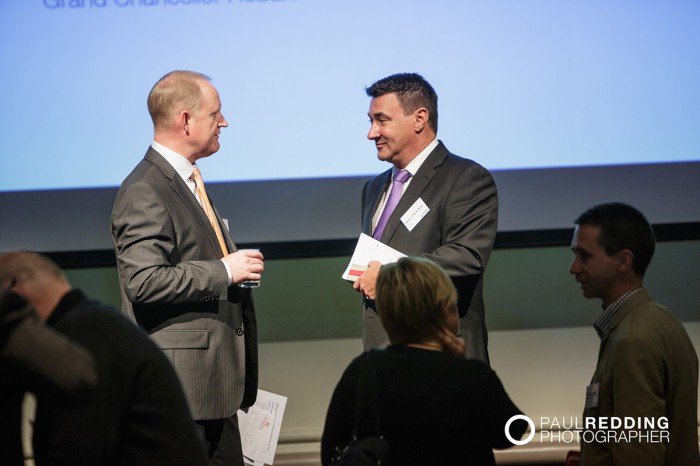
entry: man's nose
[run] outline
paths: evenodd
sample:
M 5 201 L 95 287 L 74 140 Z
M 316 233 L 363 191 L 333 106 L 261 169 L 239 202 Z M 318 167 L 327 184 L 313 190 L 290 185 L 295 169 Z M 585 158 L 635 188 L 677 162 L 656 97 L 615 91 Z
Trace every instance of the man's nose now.
M 373 140 L 378 138 L 379 137 L 379 133 L 377 129 L 376 128 L 376 124 L 371 124 L 367 137 L 369 140 Z
M 575 275 L 579 273 L 580 272 L 580 268 L 577 259 L 574 259 L 571 264 L 569 268 L 569 273 Z

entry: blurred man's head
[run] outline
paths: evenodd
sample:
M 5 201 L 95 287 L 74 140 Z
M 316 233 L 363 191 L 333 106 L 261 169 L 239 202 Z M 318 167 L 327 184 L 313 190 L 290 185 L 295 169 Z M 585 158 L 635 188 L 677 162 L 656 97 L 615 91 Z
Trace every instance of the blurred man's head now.
M 28 302 L 42 319 L 46 319 L 54 309 L 63 296 L 72 289 L 65 275 L 56 264 L 45 256 L 37 253 L 36 252 L 11 252 L 0 255 L 0 285 L 12 290 Z

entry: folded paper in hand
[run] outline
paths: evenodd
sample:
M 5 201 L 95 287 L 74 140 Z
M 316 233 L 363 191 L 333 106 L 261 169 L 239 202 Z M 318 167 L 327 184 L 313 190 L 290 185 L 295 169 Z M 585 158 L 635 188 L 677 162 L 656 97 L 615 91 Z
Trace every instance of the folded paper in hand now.
M 368 267 L 369 262 L 373 261 L 377 261 L 383 264 L 394 262 L 406 255 L 398 251 L 363 233 L 362 233 L 359 238 L 355 249 L 348 266 L 342 276 L 346 281 L 354 282 Z

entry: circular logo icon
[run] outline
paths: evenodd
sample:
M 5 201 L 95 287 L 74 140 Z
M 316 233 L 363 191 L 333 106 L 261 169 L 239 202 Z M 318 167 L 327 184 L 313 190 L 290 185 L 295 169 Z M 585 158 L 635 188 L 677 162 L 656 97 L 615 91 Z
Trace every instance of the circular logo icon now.
M 536 429 L 534 422 L 527 416 L 522 414 L 511 416 L 511 418 L 505 423 L 504 432 L 508 440 L 512 443 L 516 445 L 524 445 L 529 443 L 534 437 Z M 530 432 L 526 438 L 522 440 L 514 439 L 511 435 L 509 431 L 511 424 L 517 420 L 523 420 L 527 422 L 529 426 Z

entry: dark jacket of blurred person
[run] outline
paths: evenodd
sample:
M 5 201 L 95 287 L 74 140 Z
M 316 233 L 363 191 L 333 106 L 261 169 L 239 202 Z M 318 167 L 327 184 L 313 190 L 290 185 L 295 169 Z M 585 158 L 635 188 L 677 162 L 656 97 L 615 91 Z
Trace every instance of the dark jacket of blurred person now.
M 25 464 L 21 438 L 22 402 L 25 392 L 29 391 L 44 402 L 73 406 L 90 394 L 97 384 L 97 371 L 94 360 L 89 352 L 43 324 L 28 304 L 17 294 L 5 288 L 0 288 L 0 372 L 2 379 L 0 387 L 0 457 L 4 465 L 12 466 Z
M 82 292 L 72 288 L 59 268 L 46 257 L 33 253 L 19 252 L 0 255 L 0 279 L 9 274 L 16 280 L 13 289 L 33 307 L 46 324 L 89 350 L 96 361 L 99 381 L 96 389 L 83 403 L 70 407 L 38 400 L 33 441 L 36 466 L 51 465 L 91 466 L 106 465 L 181 465 L 194 466 L 208 463 L 203 441 L 197 432 L 176 374 L 165 356 L 143 331 L 114 309 L 86 298 Z

